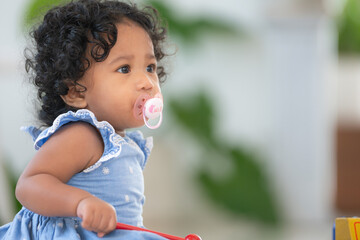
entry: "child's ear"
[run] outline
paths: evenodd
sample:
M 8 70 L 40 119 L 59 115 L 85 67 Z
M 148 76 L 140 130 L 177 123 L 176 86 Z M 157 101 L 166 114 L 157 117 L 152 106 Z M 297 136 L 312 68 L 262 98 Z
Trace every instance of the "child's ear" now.
M 85 93 L 84 88 L 83 86 L 75 85 L 70 85 L 69 88 L 68 93 L 65 95 L 61 95 L 61 97 L 66 104 L 70 106 L 75 108 L 82 109 L 87 107 L 87 103 L 85 99 Z

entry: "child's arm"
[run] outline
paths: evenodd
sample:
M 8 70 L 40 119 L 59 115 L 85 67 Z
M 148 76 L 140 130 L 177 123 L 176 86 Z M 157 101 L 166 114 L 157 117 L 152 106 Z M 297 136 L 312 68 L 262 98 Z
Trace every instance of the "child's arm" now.
M 74 174 L 80 172 L 95 163 L 101 156 L 103 152 L 103 142 L 100 135 L 95 128 L 86 123 L 77 122 L 77 123 L 68 124 L 51 136 L 39 150 L 20 177 L 16 189 L 16 195 L 19 201 L 27 208 L 32 211 L 45 216 L 77 216 L 83 219 L 82 226 L 88 230 L 98 232 L 98 236 L 103 236 L 116 228 L 116 213 L 114 208 L 109 204 L 83 190 L 70 186 L 66 184 Z

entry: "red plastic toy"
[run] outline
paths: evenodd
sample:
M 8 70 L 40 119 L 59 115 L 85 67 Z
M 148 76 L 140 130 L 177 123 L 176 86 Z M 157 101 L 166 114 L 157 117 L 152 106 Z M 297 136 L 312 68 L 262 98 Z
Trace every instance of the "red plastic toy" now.
M 157 232 L 143 228 L 137 227 L 134 226 L 121 223 L 117 223 L 116 229 L 131 230 L 144 231 L 154 233 L 170 240 L 201 240 L 201 237 L 195 234 L 190 234 L 188 235 L 184 238 L 179 237 L 170 235 L 168 234 Z

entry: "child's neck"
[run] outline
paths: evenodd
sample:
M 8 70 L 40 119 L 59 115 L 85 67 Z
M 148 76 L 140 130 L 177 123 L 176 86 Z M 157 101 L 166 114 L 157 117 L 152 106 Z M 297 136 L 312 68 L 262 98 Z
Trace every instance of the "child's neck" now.
M 121 130 L 123 131 L 116 131 L 116 133 L 122 137 L 125 137 L 125 130 Z

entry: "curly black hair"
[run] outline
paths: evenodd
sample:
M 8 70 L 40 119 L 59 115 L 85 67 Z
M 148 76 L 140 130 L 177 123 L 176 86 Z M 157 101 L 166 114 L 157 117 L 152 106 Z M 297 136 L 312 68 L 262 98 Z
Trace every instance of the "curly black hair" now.
M 62 100 L 61 95 L 66 95 L 69 89 L 68 85 L 79 85 L 78 81 L 90 66 L 90 61 L 86 54 L 90 46 L 91 58 L 98 62 L 103 61 L 107 58 L 111 49 L 115 44 L 117 40 L 117 31 L 116 24 L 128 19 L 140 25 L 149 35 L 153 43 L 155 56 L 158 62 L 166 56 L 163 46 L 167 32 L 160 19 L 156 9 L 149 6 L 141 10 L 134 4 L 120 2 L 109 0 L 81 0 L 69 2 L 65 5 L 52 8 L 46 13 L 42 22 L 30 34 L 34 41 L 34 54 L 25 54 L 26 60 L 25 66 L 27 72 L 31 74 L 31 80 L 37 88 L 37 94 L 41 107 L 38 113 L 39 120 L 46 126 L 50 126 L 57 116 L 70 110 L 78 110 L 69 106 Z M 157 72 L 161 84 L 166 79 L 166 73 L 164 67 L 160 65 Z M 86 87 L 82 89 L 86 92 Z

